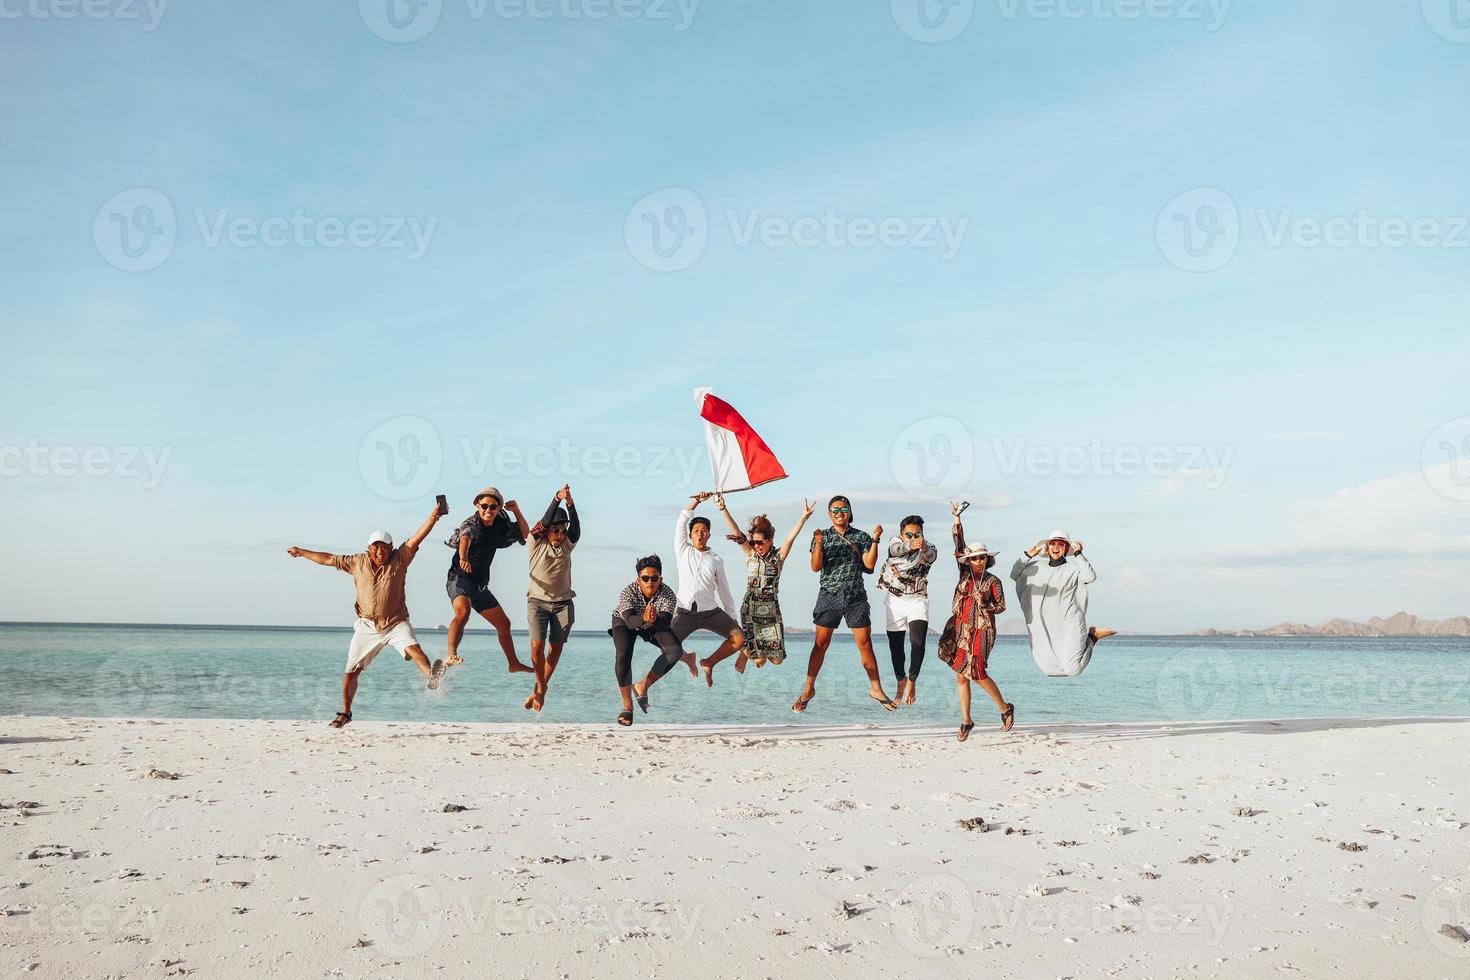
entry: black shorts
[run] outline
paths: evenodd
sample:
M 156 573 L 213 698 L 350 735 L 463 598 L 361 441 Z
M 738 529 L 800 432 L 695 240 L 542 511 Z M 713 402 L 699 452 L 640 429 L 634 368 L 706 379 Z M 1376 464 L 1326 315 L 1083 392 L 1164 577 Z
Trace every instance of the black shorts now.
M 696 631 L 709 631 L 727 638 L 742 628 L 736 620 L 719 608 L 692 612 L 683 608 L 677 608 L 671 624 L 672 632 L 681 643 Z
M 866 593 L 844 598 L 824 591 L 819 591 L 813 614 L 814 625 L 824 628 L 835 629 L 840 626 L 845 618 L 849 629 L 871 628 L 871 610 Z
M 500 603 L 489 589 L 458 573 L 452 572 L 447 577 L 446 591 L 451 601 L 460 596 L 468 597 L 475 612 L 482 613 L 498 607 Z

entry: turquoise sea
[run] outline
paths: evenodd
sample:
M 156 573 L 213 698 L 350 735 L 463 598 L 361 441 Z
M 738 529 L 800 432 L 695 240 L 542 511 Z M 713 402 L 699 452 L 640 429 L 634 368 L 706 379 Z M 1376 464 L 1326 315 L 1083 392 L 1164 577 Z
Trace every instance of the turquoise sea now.
M 990 670 L 1023 723 L 1346 717 L 1470 716 L 1470 638 L 1219 638 L 1123 636 L 1101 643 L 1090 668 L 1077 680 L 1050 680 L 1038 673 L 1023 637 L 1002 637 Z M 108 717 L 330 719 L 338 708 L 349 629 L 112 625 L 0 624 L 0 713 Z M 365 673 L 353 711 L 358 720 L 578 723 L 612 721 L 618 709 L 610 638 L 603 632 L 574 633 L 560 664 L 544 711 L 537 716 L 521 707 L 531 688 L 530 674 L 509 675 L 492 631 L 473 629 L 461 649 L 468 663 L 450 671 L 440 692 L 428 692 L 417 670 L 387 649 Z M 718 669 L 713 691 L 678 666 L 653 691 L 649 722 L 714 724 L 901 725 L 953 723 L 958 712 L 953 675 L 934 655 L 934 637 L 920 678 L 917 704 L 889 715 L 868 700 L 866 682 L 852 638 L 839 636 L 829 652 L 814 703 L 803 716 L 790 711 L 805 671 L 809 639 L 795 638 L 786 664 L 735 674 L 730 660 Z M 431 658 L 444 655 L 445 632 L 420 629 L 420 638 Z M 657 651 L 641 642 L 635 656 L 635 677 L 646 671 Z M 895 690 L 885 642 L 877 652 L 885 688 Z M 982 725 L 990 715 L 988 701 L 977 688 L 974 715 Z M 696 638 L 688 646 L 703 656 L 716 644 Z M 516 634 L 523 661 L 530 662 L 527 638 Z

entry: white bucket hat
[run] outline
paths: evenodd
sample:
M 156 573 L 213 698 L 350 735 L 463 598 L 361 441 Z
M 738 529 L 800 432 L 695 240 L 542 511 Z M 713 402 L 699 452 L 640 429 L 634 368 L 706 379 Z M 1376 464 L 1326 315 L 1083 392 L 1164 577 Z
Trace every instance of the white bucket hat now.
M 1068 542 L 1070 544 L 1071 540 L 1069 536 L 1065 531 L 1059 530 L 1055 530 L 1047 537 L 1046 541 L 1061 540 Z
M 958 555 L 959 560 L 967 561 L 976 557 L 985 556 L 994 559 L 998 553 L 991 550 L 984 543 L 980 543 L 968 547 Z
M 383 543 L 387 545 L 391 548 L 393 544 L 392 536 L 386 531 L 381 530 L 371 533 L 368 543 L 369 546 L 376 543 Z

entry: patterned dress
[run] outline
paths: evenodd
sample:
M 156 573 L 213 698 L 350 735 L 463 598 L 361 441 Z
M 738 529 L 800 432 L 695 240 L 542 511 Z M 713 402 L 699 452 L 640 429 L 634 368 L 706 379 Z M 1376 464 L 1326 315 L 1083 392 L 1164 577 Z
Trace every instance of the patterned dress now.
M 952 614 L 945 627 L 938 646 L 938 657 L 958 674 L 976 682 L 987 679 L 988 658 L 995 645 L 997 634 L 995 616 L 1007 609 L 1001 581 L 988 571 L 977 577 L 965 561 L 958 561 L 960 578 L 952 600 Z M 963 528 L 956 523 L 953 533 L 956 557 L 966 551 Z
M 783 563 L 778 551 L 773 547 L 764 557 L 753 551 L 747 559 L 747 589 L 741 607 L 741 627 L 747 638 L 746 656 L 757 659 L 767 659 L 776 664 L 783 662 L 786 655 L 784 644 L 784 629 L 779 602 L 779 584 Z

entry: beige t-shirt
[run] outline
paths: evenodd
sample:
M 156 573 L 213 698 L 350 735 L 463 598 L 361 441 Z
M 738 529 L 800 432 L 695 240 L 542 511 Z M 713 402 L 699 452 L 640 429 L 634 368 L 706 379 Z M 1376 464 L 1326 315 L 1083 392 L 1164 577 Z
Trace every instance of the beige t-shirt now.
M 576 595 L 571 586 L 571 554 L 576 544 L 568 539 L 559 547 L 553 547 L 546 537 L 537 538 L 533 536 L 528 542 L 529 585 L 528 598 L 550 602 L 560 602 L 572 600 Z
M 352 575 L 356 590 L 356 612 L 359 617 L 372 621 L 378 631 L 385 631 L 409 618 L 405 595 L 406 573 L 415 553 L 401 547 L 393 550 L 387 562 L 380 568 L 375 568 L 367 552 L 351 555 L 334 555 L 331 566 Z

